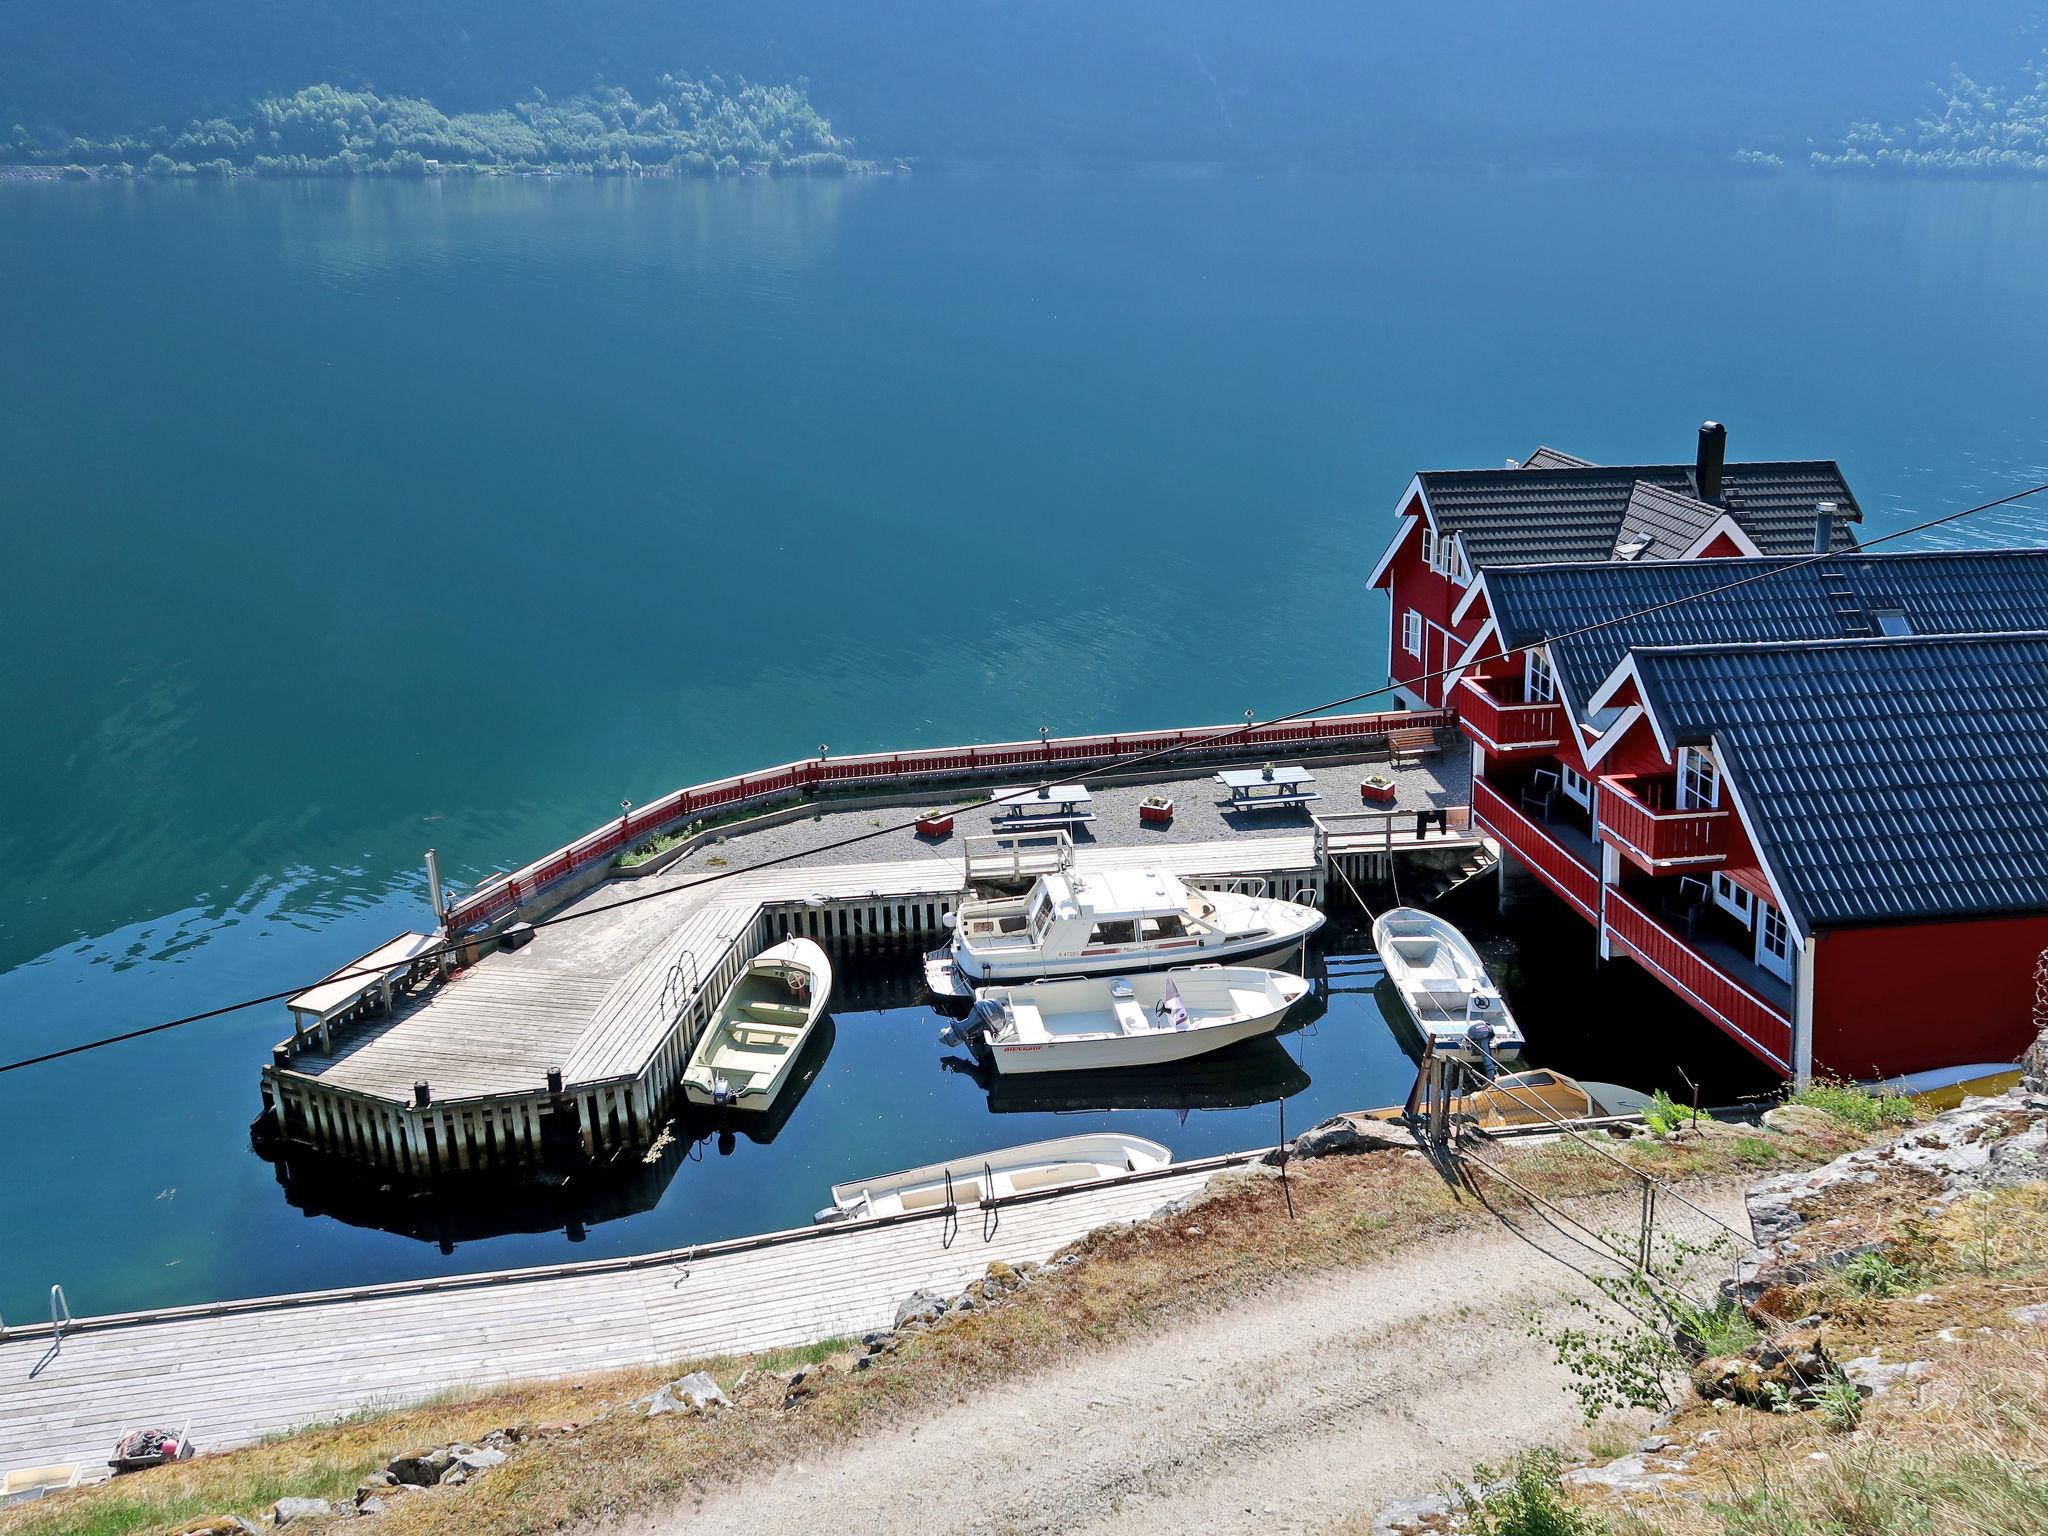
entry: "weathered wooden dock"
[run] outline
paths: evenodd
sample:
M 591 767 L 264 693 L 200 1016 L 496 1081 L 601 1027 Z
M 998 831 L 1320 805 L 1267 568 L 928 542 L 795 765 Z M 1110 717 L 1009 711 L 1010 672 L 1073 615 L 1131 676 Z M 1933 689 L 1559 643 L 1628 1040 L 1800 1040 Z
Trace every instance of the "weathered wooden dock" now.
M 701 864 L 677 865 L 648 878 L 604 878 L 618 841 L 589 837 L 510 881 L 494 881 L 448 910 L 448 932 L 472 947 L 478 959 L 444 982 L 422 971 L 395 989 L 388 974 L 328 982 L 297 1000 L 294 1031 L 262 1073 L 266 1123 L 285 1147 L 311 1147 L 412 1177 L 540 1165 L 567 1158 L 612 1156 L 649 1145 L 675 1110 L 680 1071 L 718 1000 L 752 955 L 793 933 L 848 947 L 938 942 L 961 895 L 977 875 L 977 836 L 934 848 L 900 833 L 868 860 L 808 862 L 809 847 L 829 856 L 835 837 L 826 809 L 806 803 L 817 825 L 774 811 L 724 829 L 742 867 L 714 872 Z M 1186 776 L 1160 783 L 1182 797 L 1185 819 L 1215 836 L 1141 837 L 1135 813 L 1097 841 L 1059 851 L 1080 870 L 1153 867 L 1203 887 L 1256 887 L 1277 898 L 1322 905 L 1331 879 L 1374 879 L 1403 851 L 1478 847 L 1456 773 L 1406 768 L 1417 805 L 1272 821 L 1199 804 Z M 793 768 L 732 781 L 765 802 L 791 793 Z M 515 949 L 491 942 L 511 921 L 554 911 L 550 924 Z M 1325 729 L 1312 745 L 1352 744 L 1398 716 L 1354 718 L 1345 737 Z M 746 869 L 746 849 L 764 837 L 778 839 L 773 867 Z M 895 766 L 907 776 L 941 771 L 920 756 Z M 411 935 L 386 949 L 409 960 L 421 952 Z M 1127 798 L 1155 786 L 1122 782 Z M 1009 748 L 951 750 L 1001 757 Z M 986 776 L 990 764 L 956 770 Z
M 1213 1173 L 1246 1153 L 1093 1184 L 1080 1189 L 877 1222 L 810 1228 L 631 1258 L 76 1320 L 58 1336 L 48 1323 L 0 1329 L 0 1466 L 103 1461 L 122 1431 L 144 1422 L 185 1425 L 203 1450 L 223 1449 L 288 1429 L 456 1389 L 776 1349 L 890 1326 L 899 1303 L 918 1288 L 953 1295 L 995 1260 L 1040 1262 L 1098 1225 L 1136 1220 L 1199 1189 Z

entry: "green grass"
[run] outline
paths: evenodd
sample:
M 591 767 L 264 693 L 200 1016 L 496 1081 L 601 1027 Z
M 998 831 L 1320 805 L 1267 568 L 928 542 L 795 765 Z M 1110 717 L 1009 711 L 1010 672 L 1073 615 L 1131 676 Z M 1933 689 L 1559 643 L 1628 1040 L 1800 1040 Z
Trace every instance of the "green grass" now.
M 1874 1132 L 1892 1126 L 1912 1124 L 1917 1118 L 1917 1111 L 1906 1096 L 1878 1093 L 1853 1082 L 1817 1079 L 1805 1087 L 1788 1094 L 1785 1102 L 1815 1108 L 1861 1131 Z
M 1878 1252 L 1868 1252 L 1856 1256 L 1841 1268 L 1842 1278 L 1855 1295 L 1883 1299 L 1918 1291 L 1921 1279 L 1914 1269 Z
M 1708 1356 L 1739 1354 L 1760 1340 L 1759 1330 L 1736 1302 L 1725 1299 L 1703 1308 L 1679 1303 L 1677 1322 L 1679 1332 Z
M 1610 1528 L 1605 1521 L 1565 1503 L 1559 1480 L 1561 1461 L 1553 1451 L 1534 1451 L 1521 1456 L 1503 1470 L 1484 1466 L 1474 1468 L 1475 1487 L 1454 1483 L 1450 1490 L 1453 1504 L 1462 1512 L 1464 1527 L 1475 1536 L 1603 1536 Z
M 1768 1165 L 1776 1162 L 1779 1156 L 1779 1148 L 1767 1138 L 1753 1136 L 1740 1136 L 1733 1145 L 1736 1154 L 1746 1162 L 1761 1165 Z

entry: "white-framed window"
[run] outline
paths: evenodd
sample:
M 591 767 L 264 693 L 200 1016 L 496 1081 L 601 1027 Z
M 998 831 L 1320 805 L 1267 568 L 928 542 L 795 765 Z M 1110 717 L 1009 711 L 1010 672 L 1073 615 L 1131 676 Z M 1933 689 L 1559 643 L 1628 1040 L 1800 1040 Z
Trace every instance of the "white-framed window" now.
M 1436 569 L 1437 538 L 1434 530 L 1426 525 L 1422 527 L 1420 537 L 1421 541 L 1420 552 L 1421 561 L 1427 568 Z
M 1791 941 L 1789 926 L 1780 910 L 1767 902 L 1759 902 L 1757 908 L 1755 961 L 1759 967 L 1789 982 L 1792 978 Z
M 1590 779 L 1567 763 L 1560 763 L 1560 782 L 1564 793 L 1581 806 L 1590 809 L 1591 793 Z
M 1755 898 L 1748 889 L 1738 884 L 1724 873 L 1715 873 L 1712 883 L 1713 895 L 1716 904 L 1737 918 L 1747 928 L 1753 923 Z
M 1710 753 L 1701 748 L 1681 748 L 1678 778 L 1678 809 L 1711 809 L 1718 806 L 1719 782 L 1718 770 Z
M 1403 614 L 1401 626 L 1401 639 L 1402 649 L 1407 653 L 1418 657 L 1422 655 L 1423 647 L 1423 619 L 1418 610 L 1412 609 Z
M 1469 586 L 1474 578 L 1464 555 L 1461 545 L 1453 542 L 1452 546 L 1453 550 L 1450 573 L 1454 581 L 1460 586 Z
M 1529 702 L 1550 702 L 1556 698 L 1556 681 L 1545 651 L 1541 649 L 1531 649 L 1525 655 L 1525 699 Z

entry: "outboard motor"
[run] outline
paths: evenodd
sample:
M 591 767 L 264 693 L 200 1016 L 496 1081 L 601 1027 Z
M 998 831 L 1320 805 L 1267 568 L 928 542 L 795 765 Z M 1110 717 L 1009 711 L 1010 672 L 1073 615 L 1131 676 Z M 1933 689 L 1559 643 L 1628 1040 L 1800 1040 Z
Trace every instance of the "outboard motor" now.
M 729 1081 L 721 1076 L 714 1076 L 711 1086 L 714 1106 L 721 1108 L 729 1107 L 735 1102 L 736 1095 Z

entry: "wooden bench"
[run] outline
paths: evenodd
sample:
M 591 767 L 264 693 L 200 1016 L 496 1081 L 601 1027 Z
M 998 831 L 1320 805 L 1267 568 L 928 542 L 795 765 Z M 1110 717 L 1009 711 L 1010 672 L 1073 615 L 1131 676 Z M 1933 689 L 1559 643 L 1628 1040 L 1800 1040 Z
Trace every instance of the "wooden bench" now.
M 1418 759 L 1423 756 L 1436 754 L 1441 750 L 1436 731 L 1430 728 L 1412 728 L 1389 731 L 1388 738 L 1390 758 L 1396 763 Z

